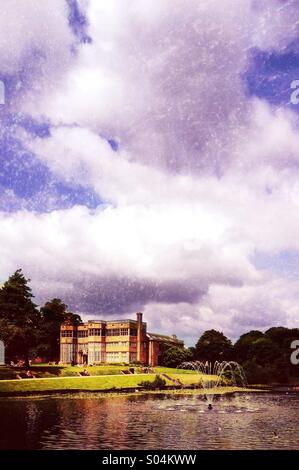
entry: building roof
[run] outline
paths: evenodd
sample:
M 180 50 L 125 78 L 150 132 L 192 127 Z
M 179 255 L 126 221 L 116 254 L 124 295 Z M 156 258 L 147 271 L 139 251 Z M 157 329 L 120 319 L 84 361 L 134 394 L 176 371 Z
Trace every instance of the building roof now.
M 130 319 L 126 319 L 116 320 L 117 319 L 105 320 L 96 319 L 92 320 L 88 320 L 88 321 L 83 323 L 83 324 L 96 323 L 121 323 L 130 322 L 137 323 L 137 321 L 135 320 Z
M 78 326 L 87 326 L 92 323 L 93 324 L 99 324 L 99 323 L 107 325 L 107 324 L 116 323 L 132 323 L 137 325 L 138 324 L 137 320 L 128 319 L 116 320 L 113 319 L 109 320 L 89 320 L 86 322 L 84 322 L 80 325 Z M 142 321 L 142 324 L 145 325 L 147 323 Z
M 171 336 L 164 335 L 153 333 L 147 333 L 146 337 L 150 340 L 162 342 L 170 344 L 179 345 L 177 344 L 183 345 L 184 343 L 184 341 L 178 339 L 175 335 Z

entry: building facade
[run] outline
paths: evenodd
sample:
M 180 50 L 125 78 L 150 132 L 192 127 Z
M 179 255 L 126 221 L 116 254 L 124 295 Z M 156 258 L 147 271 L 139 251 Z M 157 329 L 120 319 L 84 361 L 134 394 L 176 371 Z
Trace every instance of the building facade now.
M 128 364 L 136 361 L 154 366 L 159 364 L 159 357 L 165 345 L 174 345 L 183 347 L 184 343 L 176 338 L 176 336 L 169 336 L 147 333 L 147 327 L 146 323 L 142 321 L 142 313 L 138 312 L 136 315 L 136 320 L 113 320 L 109 321 L 95 320 L 91 320 L 85 323 L 78 325 L 74 325 L 68 320 L 61 326 L 60 337 L 60 362 L 67 364 L 90 364 L 113 363 L 124 363 Z

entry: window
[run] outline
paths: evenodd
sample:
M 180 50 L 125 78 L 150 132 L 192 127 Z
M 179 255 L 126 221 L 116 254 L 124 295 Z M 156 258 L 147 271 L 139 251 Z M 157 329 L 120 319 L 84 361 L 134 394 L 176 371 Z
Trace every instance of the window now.
M 88 344 L 88 360 L 89 364 L 104 362 L 103 351 L 102 343 L 96 342 L 98 343 L 94 343 L 92 342 Z
M 129 331 L 128 328 L 121 328 L 120 331 L 120 335 L 123 336 L 128 336 L 129 332 L 128 334 Z
M 128 353 L 122 353 L 121 356 L 121 361 L 127 363 L 125 362 L 129 362 L 128 359 L 128 355 L 129 357 Z
M 61 337 L 73 337 L 73 330 L 62 330 L 61 333 Z
M 83 338 L 88 337 L 88 330 L 78 330 L 78 338 Z
M 119 352 L 118 354 L 118 352 L 109 352 L 107 353 L 106 354 L 106 362 L 111 363 L 116 362 L 120 362 Z
M 128 361 L 133 362 L 137 360 L 137 353 L 133 352 L 131 352 L 130 355 L 130 360 Z
M 112 348 L 122 347 L 125 348 L 129 346 L 129 342 L 127 341 L 118 341 L 114 342 L 107 342 L 106 345 L 107 347 Z
M 120 334 L 120 330 L 118 329 L 107 329 L 106 334 L 108 336 L 119 336 Z
M 97 328 L 93 328 L 88 330 L 88 335 L 91 336 L 101 336 L 101 329 Z
M 114 348 L 119 346 L 119 342 L 108 342 L 110 343 L 106 343 L 107 347 Z
M 72 344 L 61 344 L 61 355 L 60 359 L 62 363 L 71 363 L 76 360 L 76 354 L 77 350 L 76 349 L 76 345 Z
M 130 335 L 133 336 L 137 336 L 137 329 L 130 329 Z

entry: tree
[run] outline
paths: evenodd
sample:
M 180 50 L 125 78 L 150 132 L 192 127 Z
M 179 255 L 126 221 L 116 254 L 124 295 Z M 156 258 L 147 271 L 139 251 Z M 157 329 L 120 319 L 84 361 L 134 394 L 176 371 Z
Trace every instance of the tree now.
M 39 355 L 48 357 L 46 358 L 51 361 L 58 360 L 59 356 L 59 348 L 60 326 L 64 321 L 67 307 L 60 299 L 55 298 L 50 301 L 46 302 L 44 306 L 40 309 L 41 315 L 41 322 L 38 337 L 38 346 L 37 350 Z
M 267 337 L 274 342 L 281 346 L 285 340 L 285 339 L 290 337 L 291 335 L 291 330 L 285 327 L 272 327 L 265 332 L 265 336 Z
M 265 336 L 267 337 L 277 344 L 283 351 L 288 353 L 289 355 L 290 348 L 290 344 L 291 344 L 293 340 L 295 340 L 299 338 L 299 329 L 297 328 L 291 329 L 284 327 L 272 327 L 265 332 Z
M 5 342 L 7 356 L 13 358 L 22 357 L 25 361 L 25 365 L 29 367 L 29 350 L 36 345 L 37 332 L 40 321 L 40 313 L 32 299 L 34 297 L 29 286 L 30 279 L 26 279 L 21 269 L 18 269 L 4 284 L 0 291 L 0 338 Z
M 192 346 L 188 348 L 189 353 L 190 351 L 191 356 L 191 360 L 193 360 L 195 357 L 195 347 Z
M 163 365 L 167 367 L 178 367 L 181 363 L 192 360 L 192 354 L 189 350 L 182 347 L 170 346 L 166 347 L 165 347 L 163 351 L 160 359 L 161 365 Z
M 250 359 L 252 351 L 252 345 L 257 339 L 265 337 L 264 336 L 264 335 L 261 331 L 257 330 L 251 330 L 250 332 L 243 334 L 235 344 L 233 348 L 233 356 L 236 361 L 243 362 Z
M 262 337 L 257 339 L 252 343 L 250 351 L 250 355 L 253 361 L 254 361 L 258 364 L 264 366 L 262 365 L 272 364 L 275 359 L 279 358 L 280 354 L 280 350 L 277 344 L 268 338 Z
M 232 351 L 232 344 L 230 340 L 221 332 L 212 329 L 205 332 L 203 334 L 199 339 L 195 347 L 195 359 L 214 362 L 217 360 L 220 361 L 230 359 Z
M 244 372 L 245 372 L 248 383 L 253 384 L 257 384 L 255 385 L 271 382 L 271 371 L 268 367 L 264 367 L 258 364 L 253 360 L 248 360 L 243 364 Z
M 80 316 L 69 312 L 67 312 L 67 305 L 62 302 L 61 299 L 55 298 L 45 303 L 40 309 L 41 319 L 38 335 L 38 345 L 37 350 L 39 355 L 44 356 L 50 361 L 55 361 L 59 360 L 60 348 L 60 328 L 61 324 L 67 321 L 74 325 L 82 323 Z

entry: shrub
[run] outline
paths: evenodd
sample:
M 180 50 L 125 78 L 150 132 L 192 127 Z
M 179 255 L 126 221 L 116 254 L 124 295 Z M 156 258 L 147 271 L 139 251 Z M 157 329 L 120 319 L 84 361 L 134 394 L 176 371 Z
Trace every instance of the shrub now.
M 155 381 L 143 381 L 138 384 L 140 386 L 148 390 L 161 389 L 163 389 L 166 385 L 166 381 L 158 375 L 157 374 L 154 380 Z
M 192 360 L 192 352 L 182 347 L 171 346 L 165 345 L 163 348 L 161 357 L 160 359 L 161 365 L 174 368 L 181 364 L 181 363 L 186 362 Z

